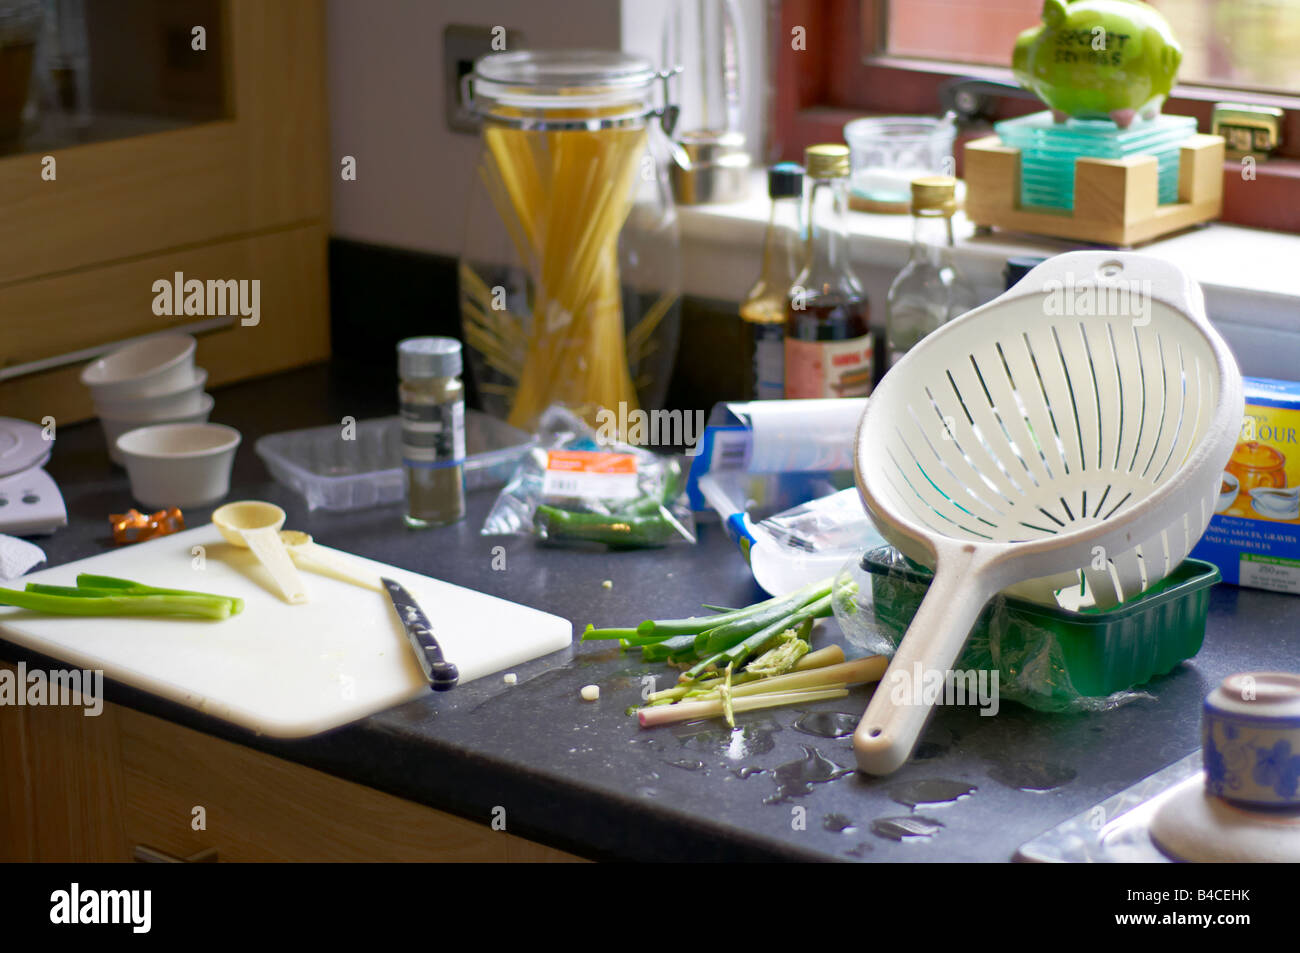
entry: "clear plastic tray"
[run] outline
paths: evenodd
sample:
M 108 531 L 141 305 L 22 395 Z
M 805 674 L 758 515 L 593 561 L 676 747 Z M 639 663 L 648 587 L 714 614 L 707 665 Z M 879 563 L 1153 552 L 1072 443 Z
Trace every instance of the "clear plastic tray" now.
M 401 501 L 405 495 L 400 459 L 400 418 L 394 416 L 357 422 L 353 439 L 345 439 L 342 425 L 332 425 L 268 435 L 259 439 L 254 447 L 276 481 L 302 494 L 310 509 L 351 510 Z M 507 482 L 524 453 L 539 442 L 536 437 L 481 412 L 467 409 L 465 417 L 467 457 L 463 467 L 466 491 L 503 486 Z

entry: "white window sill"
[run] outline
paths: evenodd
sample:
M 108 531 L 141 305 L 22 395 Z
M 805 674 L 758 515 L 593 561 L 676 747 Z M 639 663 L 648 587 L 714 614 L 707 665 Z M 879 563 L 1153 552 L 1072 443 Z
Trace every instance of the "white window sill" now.
M 1209 315 L 1232 345 L 1246 375 L 1300 379 L 1300 236 L 1213 223 L 1143 246 L 1136 251 L 1172 261 L 1199 280 L 1206 296 Z M 739 302 L 757 277 L 769 206 L 762 173 L 755 177 L 750 199 L 740 204 L 679 207 L 684 265 L 684 285 L 687 295 Z M 872 301 L 874 322 L 883 321 L 885 296 L 890 281 L 907 260 L 911 239 L 911 216 L 849 212 L 849 224 L 854 265 Z M 979 237 L 961 212 L 954 217 L 955 262 L 977 287 L 983 301 L 993 297 L 1003 289 L 1002 269 L 1010 256 L 1048 256 L 1083 245 L 1053 239 L 1000 233 Z

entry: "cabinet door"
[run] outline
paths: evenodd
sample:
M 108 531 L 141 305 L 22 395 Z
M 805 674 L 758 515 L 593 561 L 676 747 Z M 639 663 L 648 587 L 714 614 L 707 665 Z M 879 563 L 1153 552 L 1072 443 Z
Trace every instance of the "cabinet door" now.
M 459 861 L 575 861 L 579 858 L 475 823 L 132 711 L 120 709 L 126 841 L 182 858 L 215 848 L 218 861 Z
M 17 376 L 5 373 L 132 337 L 196 323 L 205 327 L 198 356 L 214 384 L 318 360 L 328 355 L 325 261 L 330 163 L 328 155 L 324 15 L 322 0 L 215 0 L 178 5 L 212 21 L 205 24 L 206 51 L 187 48 L 185 25 L 155 0 L 126 0 L 103 9 L 120 9 L 122 35 L 160 47 L 158 57 L 205 57 L 203 75 L 211 76 L 216 57 L 221 91 L 219 116 L 159 132 L 0 157 L 0 404 L 5 414 L 38 418 L 50 413 L 65 421 L 87 416 L 91 405 L 71 365 Z M 243 326 L 239 315 L 161 316 L 154 312 L 155 280 L 172 280 L 177 271 L 200 280 L 260 280 L 262 304 L 259 325 Z M 49 157 L 54 161 L 54 178 L 42 177 Z M 155 106 L 164 111 L 174 105 L 164 96 Z
M 121 825 L 122 791 L 117 710 L 106 703 L 99 715 L 89 717 L 81 706 L 0 707 L 0 862 L 82 862 L 129 860 Z M 17 677 L 16 667 L 0 660 L 0 667 Z

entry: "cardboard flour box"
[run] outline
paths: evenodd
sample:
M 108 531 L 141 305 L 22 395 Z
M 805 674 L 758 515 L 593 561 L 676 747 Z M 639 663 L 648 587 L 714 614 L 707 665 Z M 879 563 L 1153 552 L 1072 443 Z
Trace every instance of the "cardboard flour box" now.
M 1205 533 L 1190 555 L 1217 564 L 1225 581 L 1245 586 L 1300 594 L 1300 383 L 1245 377 L 1246 415 L 1239 440 L 1223 475 L 1215 512 Z

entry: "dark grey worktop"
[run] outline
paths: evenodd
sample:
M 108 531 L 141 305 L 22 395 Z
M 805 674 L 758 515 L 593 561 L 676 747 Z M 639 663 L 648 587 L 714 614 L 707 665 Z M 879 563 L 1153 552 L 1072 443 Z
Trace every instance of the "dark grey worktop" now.
M 122 685 L 108 685 L 109 700 L 481 822 L 504 806 L 508 831 L 592 858 L 643 860 L 1009 860 L 1018 845 L 1197 748 L 1201 699 L 1221 677 L 1242 669 L 1295 669 L 1300 647 L 1296 598 L 1222 585 L 1213 590 L 1205 647 L 1195 659 L 1147 687 L 1153 697 L 1101 715 L 1043 715 L 1007 702 L 996 717 L 981 717 L 975 709 L 940 708 L 915 759 L 889 779 L 869 779 L 852 772 L 851 739 L 810 735 L 795 727 L 807 712 L 790 709 L 742 714 L 733 733 L 720 721 L 642 731 L 624 710 L 639 700 L 641 676 L 654 675 L 666 687 L 669 671 L 598 643 L 582 644 L 517 668 L 519 683 L 511 688 L 493 676 L 383 712 L 320 737 L 290 742 L 266 739 Z M 252 445 L 261 434 L 393 412 L 389 378 L 347 379 L 323 366 L 218 390 L 213 418 L 243 431 L 231 498 L 264 498 L 284 506 L 291 527 L 309 531 L 319 542 L 527 604 L 584 624 L 625 625 L 647 618 L 689 615 L 703 602 L 740 606 L 760 596 L 743 562 L 716 524 L 701 527 L 699 545 L 614 554 L 538 547 L 532 540 L 482 537 L 477 533 L 493 493 L 471 495 L 469 519 L 454 527 L 418 532 L 403 529 L 399 506 L 339 514 L 309 513 L 299 497 L 271 481 Z M 131 505 L 125 473 L 108 464 L 97 424 L 62 429 L 50 469 L 66 497 L 71 525 L 41 542 L 54 565 L 108 548 L 108 514 Z M 897 841 L 873 833 L 873 821 L 911 814 L 939 821 L 934 836 Z M 850 727 L 864 709 L 870 690 L 857 689 L 845 700 L 813 706 L 815 713 L 843 713 Z M 804 787 L 791 765 L 814 755 L 846 769 L 819 765 L 832 779 Z M 917 791 L 974 789 L 956 802 L 909 806 Z M 49 661 L 0 641 L 0 657 L 41 665 Z M 588 682 L 602 686 L 598 703 L 583 703 L 577 693 Z M 505 546 L 505 570 L 492 569 L 495 546 Z M 187 512 L 190 526 L 205 522 L 211 509 Z

